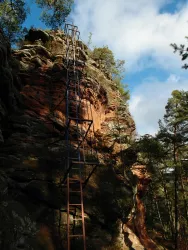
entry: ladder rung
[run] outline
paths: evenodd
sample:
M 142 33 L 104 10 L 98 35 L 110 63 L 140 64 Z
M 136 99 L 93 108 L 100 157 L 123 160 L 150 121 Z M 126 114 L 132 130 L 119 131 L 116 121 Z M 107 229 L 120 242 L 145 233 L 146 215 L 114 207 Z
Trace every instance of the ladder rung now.
M 92 123 L 94 121 L 92 120 L 86 119 L 82 119 L 71 117 L 67 118 L 70 120 L 78 120 L 84 122 L 88 122 Z
M 70 163 L 75 164 L 84 164 L 84 161 L 74 161 L 74 160 Z
M 79 179 L 77 178 L 69 178 L 69 180 L 79 182 L 77 181 L 81 181 L 80 177 Z
M 82 192 L 80 191 L 69 191 L 72 192 Z
M 71 220 L 77 221 L 81 221 L 82 219 L 83 218 L 78 218 L 74 219 L 74 218 Z
M 80 181 L 76 181 L 78 182 L 69 182 L 71 184 L 78 184 L 79 183 L 80 186 Z
M 73 181 L 69 181 L 70 184 L 79 185 L 81 184 L 79 183 L 83 183 L 83 180 L 77 180 Z
M 94 162 L 80 161 L 72 161 L 72 164 L 79 164 L 92 165 L 96 165 L 100 163 L 98 162 Z
M 77 205 L 82 206 L 82 204 L 81 204 L 69 204 L 69 206 L 79 206 Z
M 78 183 L 72 182 L 69 183 L 73 184 L 77 184 Z
M 72 100 L 69 100 L 69 102 L 77 102 L 81 103 L 81 100 L 74 99 L 70 99 Z
M 83 237 L 83 235 L 69 235 L 69 237 Z

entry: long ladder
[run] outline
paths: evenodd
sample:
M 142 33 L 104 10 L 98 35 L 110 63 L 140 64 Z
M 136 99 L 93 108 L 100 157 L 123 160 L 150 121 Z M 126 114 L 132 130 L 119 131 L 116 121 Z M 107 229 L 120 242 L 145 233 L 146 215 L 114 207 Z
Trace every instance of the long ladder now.
M 85 227 L 84 216 L 83 193 L 83 180 L 82 176 L 84 165 L 82 161 L 81 149 L 83 142 L 86 137 L 92 121 L 88 120 L 81 119 L 81 92 L 80 83 L 77 62 L 79 58 L 77 43 L 79 39 L 79 34 L 78 27 L 71 24 L 65 24 L 66 46 L 67 46 L 66 53 L 66 63 L 67 73 L 66 94 L 66 135 L 67 153 L 66 166 L 67 172 L 65 181 L 67 186 L 67 249 L 71 250 L 79 248 L 80 249 L 86 250 L 86 244 Z M 85 131 L 82 132 L 81 125 L 87 127 Z

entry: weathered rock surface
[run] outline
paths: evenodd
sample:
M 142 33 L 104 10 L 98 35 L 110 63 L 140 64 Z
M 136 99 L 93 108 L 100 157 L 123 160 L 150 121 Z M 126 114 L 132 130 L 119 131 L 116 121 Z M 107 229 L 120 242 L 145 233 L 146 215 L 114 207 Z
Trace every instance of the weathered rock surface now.
M 65 221 L 66 205 L 65 188 L 59 185 L 64 172 L 65 141 L 62 134 L 65 129 L 65 104 L 64 100 L 66 79 L 66 69 L 64 63 L 64 58 L 66 49 L 64 35 L 62 31 L 54 32 L 35 31 L 31 30 L 26 38 L 28 42 L 22 48 L 11 52 L 10 46 L 0 33 L 0 158 L 2 177 L 1 183 L 2 185 L 0 214 L 2 215 L 3 227 L 0 227 L 0 232 L 4 235 L 0 243 L 0 249 L 4 250 L 11 249 L 62 249 L 62 238 L 65 231 Z M 113 170 L 112 164 L 106 164 L 110 159 L 110 153 L 115 156 L 121 151 L 121 146 L 126 147 L 126 143 L 121 144 L 112 135 L 117 123 L 122 126 L 121 134 L 130 137 L 134 136 L 135 125 L 126 105 L 121 105 L 121 99 L 109 76 L 99 70 L 96 63 L 88 57 L 86 46 L 80 42 L 80 67 L 84 67 L 84 74 L 81 81 L 82 86 L 87 85 L 82 99 L 82 114 L 83 118 L 94 120 L 94 134 L 95 143 L 98 148 L 101 161 L 104 165 L 92 177 L 85 190 L 85 204 L 87 237 L 88 249 L 128 249 L 118 242 L 117 231 L 121 234 L 116 223 L 121 214 L 117 200 L 130 195 L 131 191 L 124 188 Z M 121 111 L 117 117 L 117 108 L 121 106 Z M 86 107 L 87 103 L 90 107 L 90 112 Z M 113 242 L 116 242 L 116 246 L 112 248 Z M 18 233 L 14 234 L 16 229 Z

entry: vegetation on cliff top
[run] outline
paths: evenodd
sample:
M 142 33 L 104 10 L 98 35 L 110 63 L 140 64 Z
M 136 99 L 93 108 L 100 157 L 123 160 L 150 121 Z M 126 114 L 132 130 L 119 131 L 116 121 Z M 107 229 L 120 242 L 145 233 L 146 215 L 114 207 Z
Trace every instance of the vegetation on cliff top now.
M 0 28 L 9 39 L 10 41 L 14 43 L 20 39 L 27 31 L 23 24 L 27 17 L 30 11 L 29 7 L 26 3 L 26 1 L 20 0 L 8 0 L 0 2 Z M 40 18 L 46 26 L 56 29 L 62 25 L 66 18 L 69 14 L 71 10 L 71 7 L 74 1 L 72 0 L 58 0 L 54 1 L 42 0 L 36 0 L 35 3 L 42 9 L 42 13 Z
M 123 60 L 118 60 L 120 59 L 115 60 L 113 52 L 107 47 L 109 46 L 104 46 L 102 47 L 94 47 L 94 49 L 89 51 L 89 53 L 90 57 L 99 63 L 100 68 L 104 68 L 112 78 L 114 84 L 117 88 L 121 95 L 124 100 L 125 101 L 129 100 L 130 97 L 129 92 L 126 88 L 127 86 L 123 84 L 124 75 L 125 69 L 124 64 L 125 66 L 125 61 Z

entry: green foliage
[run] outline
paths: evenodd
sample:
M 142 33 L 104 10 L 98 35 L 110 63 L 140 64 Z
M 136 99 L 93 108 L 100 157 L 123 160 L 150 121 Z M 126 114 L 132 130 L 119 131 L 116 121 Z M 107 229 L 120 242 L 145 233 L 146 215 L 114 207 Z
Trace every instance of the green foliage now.
M 147 214 L 147 226 L 150 228 L 162 233 L 169 240 L 173 240 L 176 249 L 181 249 L 179 241 L 180 238 L 186 242 L 186 235 L 188 231 L 188 209 L 186 197 L 187 190 L 186 186 L 187 174 L 185 170 L 186 164 L 186 160 L 188 156 L 187 152 L 188 134 L 188 92 L 173 90 L 171 99 L 170 97 L 165 108 L 166 112 L 164 116 L 164 121 L 159 121 L 159 131 L 155 137 L 148 135 L 143 136 L 135 143 L 134 148 L 137 153 L 137 160 L 146 165 L 152 176 L 152 182 L 146 197 L 144 201 L 146 206 Z M 156 225 L 160 225 L 160 228 Z
M 46 0 L 36 0 L 37 5 L 41 8 L 43 9 L 42 16 L 41 14 L 41 19 L 45 24 L 53 29 L 56 29 L 62 25 L 65 20 L 65 19 L 69 14 L 71 10 L 71 7 L 74 2 L 74 0 L 50 0 L 52 1 Z
M 145 134 L 147 135 L 142 136 L 136 143 L 136 149 L 139 154 L 138 160 L 145 164 L 149 164 L 160 161 L 160 160 L 166 156 L 166 152 L 161 143 L 155 137 Z
M 21 0 L 7 0 L 0 2 L 0 28 L 8 39 L 13 43 L 17 42 L 27 33 L 27 29 L 22 26 L 30 10 L 25 1 Z M 35 0 L 36 3 L 42 10 L 41 20 L 48 26 L 54 29 L 56 29 L 62 25 L 66 18 L 69 14 L 71 10 L 71 7 L 74 1 L 72 0 Z
M 102 46 L 104 47 L 100 48 L 95 47 L 91 55 L 92 58 L 99 63 L 101 67 L 104 65 L 105 69 L 108 70 L 109 73 L 112 73 L 114 71 L 115 65 L 115 61 L 113 53 L 108 47 L 109 46 Z
M 26 29 L 23 28 L 22 25 L 25 20 L 27 15 L 29 12 L 29 8 L 26 7 L 25 1 L 21 0 L 14 0 L 10 1 L 6 0 L 7 1 L 0 2 L 0 28 L 10 41 L 14 43 L 15 42 L 26 32 Z
M 89 32 L 88 40 L 87 45 L 89 48 L 91 46 L 92 42 L 92 32 Z
M 121 94 L 122 99 L 126 102 L 127 101 L 130 99 L 130 94 L 128 88 L 127 90 L 128 85 L 127 84 L 123 84 L 120 79 L 121 78 L 117 78 L 113 80 L 113 81 L 118 89 L 120 94 Z
M 174 53 L 179 52 L 179 54 L 181 57 L 182 61 L 186 60 L 188 57 L 188 47 L 184 47 L 186 46 L 182 44 L 179 46 L 177 44 L 173 43 L 174 44 L 170 44 L 174 49 Z M 185 64 L 181 67 L 185 69 L 186 69 L 188 68 L 188 64 Z M 185 38 L 188 39 L 188 37 Z
M 124 71 L 125 71 L 124 67 L 125 61 L 123 60 L 115 60 L 113 52 L 107 47 L 109 46 L 104 46 L 100 48 L 95 47 L 93 51 L 90 54 L 91 58 L 98 62 L 101 69 L 106 71 L 107 73 L 111 75 L 113 81 L 115 86 L 119 91 L 123 99 L 126 101 L 130 99 L 129 91 L 126 89 L 127 85 L 123 85 L 122 81 L 124 77 Z
M 166 113 L 164 116 L 164 125 L 160 120 L 159 122 L 160 130 L 158 134 L 158 138 L 167 144 L 171 143 L 175 143 L 173 142 L 180 144 L 177 146 L 182 146 L 186 144 L 188 141 L 188 132 L 187 128 L 188 124 L 188 92 L 187 92 L 175 90 L 172 93 L 172 97 L 168 99 L 168 102 L 165 108 L 166 109 Z M 176 128 L 176 133 L 175 131 Z
M 167 104 L 165 108 L 166 109 L 165 122 L 170 124 L 173 125 L 179 125 L 183 122 L 187 122 L 188 116 L 188 92 L 175 90 L 172 93 L 172 98 L 169 99 Z

